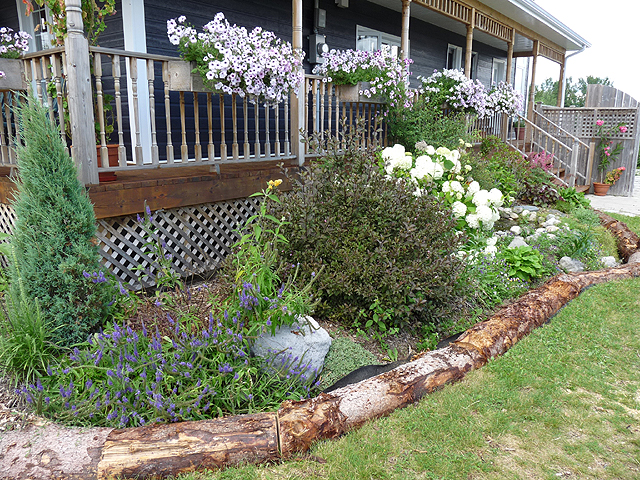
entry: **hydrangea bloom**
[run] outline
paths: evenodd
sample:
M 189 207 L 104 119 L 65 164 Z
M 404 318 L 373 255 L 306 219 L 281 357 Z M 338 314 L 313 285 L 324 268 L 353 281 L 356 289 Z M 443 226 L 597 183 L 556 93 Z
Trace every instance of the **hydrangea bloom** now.
M 412 157 L 406 154 L 404 146 L 397 144 L 392 147 L 386 147 L 382 152 L 382 157 L 385 162 L 385 169 L 388 174 L 392 173 L 394 169 L 398 168 L 406 170 L 412 167 Z
M 228 94 L 236 94 L 242 97 L 247 96 L 251 101 L 275 104 L 281 102 L 292 90 L 297 94 L 304 77 L 302 66 L 303 52 L 295 51 L 289 42 L 283 41 L 272 32 L 256 27 L 250 32 L 245 28 L 229 24 L 222 13 L 217 13 L 212 21 L 205 25 L 202 33 L 198 33 L 193 27 L 185 24 L 186 18 L 182 16 L 167 21 L 167 33 L 171 44 L 178 45 L 185 60 L 196 61 L 199 73 L 203 76 L 206 85 L 218 92 Z

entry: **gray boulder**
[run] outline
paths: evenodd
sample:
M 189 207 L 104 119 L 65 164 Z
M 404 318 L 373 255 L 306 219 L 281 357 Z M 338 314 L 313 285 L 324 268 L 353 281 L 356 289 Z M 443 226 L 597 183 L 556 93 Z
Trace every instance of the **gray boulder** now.
M 574 260 L 567 256 L 563 256 L 559 262 L 559 266 L 566 272 L 571 273 L 575 273 L 584 271 L 584 264 L 578 260 Z
M 511 243 L 508 246 L 509 249 L 512 249 L 517 248 L 523 246 L 528 246 L 523 237 L 519 236 L 515 236 Z
M 329 350 L 331 343 L 331 338 L 326 330 L 320 327 L 318 323 L 312 318 L 308 316 L 302 320 L 295 323 L 290 327 L 284 326 L 277 329 L 274 337 L 267 332 L 258 336 L 252 348 L 252 354 L 264 358 L 271 358 L 275 355 L 275 361 L 277 366 L 284 362 L 293 366 L 308 365 L 307 372 L 320 373 L 323 367 L 325 357 Z
M 600 259 L 601 263 L 607 268 L 611 268 L 619 266 L 618 265 L 615 259 L 615 257 L 611 256 L 605 256 Z
M 636 252 L 629 257 L 628 264 L 631 264 L 640 263 L 640 251 L 638 252 Z

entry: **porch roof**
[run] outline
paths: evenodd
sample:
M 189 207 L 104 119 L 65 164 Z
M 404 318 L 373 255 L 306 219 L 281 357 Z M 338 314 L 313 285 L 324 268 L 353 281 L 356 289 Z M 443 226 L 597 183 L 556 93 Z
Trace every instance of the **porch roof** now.
M 527 37 L 527 29 L 546 39 L 553 44 L 567 51 L 573 51 L 591 47 L 590 43 L 560 21 L 531 0 L 456 0 L 457 3 L 470 7 L 482 8 L 491 18 L 495 14 L 497 21 L 504 21 L 504 17 L 509 18 L 511 24 L 518 24 L 521 28 L 515 27 L 514 52 L 531 52 L 533 47 L 533 39 Z M 430 23 L 463 36 L 466 35 L 466 25 L 460 21 L 442 14 L 428 7 L 431 1 L 427 0 L 414 0 L 415 8 L 411 8 L 411 17 Z M 506 51 L 505 41 L 481 31 L 476 31 L 473 36 L 478 41 Z M 396 11 L 402 11 L 402 0 L 368 0 L 375 3 Z

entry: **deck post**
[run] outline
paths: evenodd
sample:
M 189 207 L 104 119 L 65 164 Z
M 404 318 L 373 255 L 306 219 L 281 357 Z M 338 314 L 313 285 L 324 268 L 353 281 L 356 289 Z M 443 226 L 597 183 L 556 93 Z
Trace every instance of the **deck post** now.
M 291 97 L 291 144 L 292 154 L 297 157 L 299 165 L 304 165 L 305 153 L 300 131 L 304 129 L 305 106 L 306 88 L 306 83 L 304 79 L 299 87 L 299 92 L 297 96 L 292 93 Z M 302 51 L 302 0 L 292 0 L 292 45 L 294 50 L 299 52 Z
M 81 5 L 81 0 L 66 0 L 67 34 L 65 41 L 66 65 L 68 100 L 72 145 L 72 156 L 77 167 L 79 180 L 85 185 L 99 184 L 96 146 L 90 64 L 88 42 L 84 35 Z
M 528 101 L 527 110 L 527 118 L 529 121 L 533 121 L 533 113 L 535 97 L 535 90 L 536 70 L 538 58 L 539 46 L 539 41 L 534 39 L 533 46 L 533 59 L 531 71 L 531 81 L 529 89 Z
M 566 55 L 563 55 L 563 61 L 560 65 L 560 72 L 558 86 L 557 107 L 563 107 L 564 99 L 564 89 L 565 77 L 566 59 Z
M 402 0 L 402 13 L 401 46 L 400 58 L 404 60 L 408 58 L 409 35 L 410 13 L 410 8 L 411 0 Z
M 473 33 L 475 25 L 475 8 L 471 7 L 471 15 L 470 22 L 467 26 L 466 40 L 465 61 L 464 73 L 467 78 L 471 78 L 472 49 L 473 39 Z

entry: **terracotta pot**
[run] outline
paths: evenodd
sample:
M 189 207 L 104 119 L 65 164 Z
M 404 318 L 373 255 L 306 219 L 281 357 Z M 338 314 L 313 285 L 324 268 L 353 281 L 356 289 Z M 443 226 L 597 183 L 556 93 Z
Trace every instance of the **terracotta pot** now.
M 517 136 L 517 140 L 524 140 L 525 131 L 525 127 L 515 127 L 515 129 Z
M 108 159 L 110 167 L 118 167 L 119 165 L 118 152 L 119 144 L 109 144 L 106 145 L 108 152 Z M 117 180 L 117 175 L 113 172 L 99 172 L 99 179 L 100 183 L 110 182 Z M 97 153 L 98 165 L 101 165 L 101 145 L 96 145 Z
M 610 184 L 607 184 L 595 182 L 593 183 L 594 189 L 594 194 L 598 196 L 603 196 L 607 195 L 608 191 L 611 186 Z

